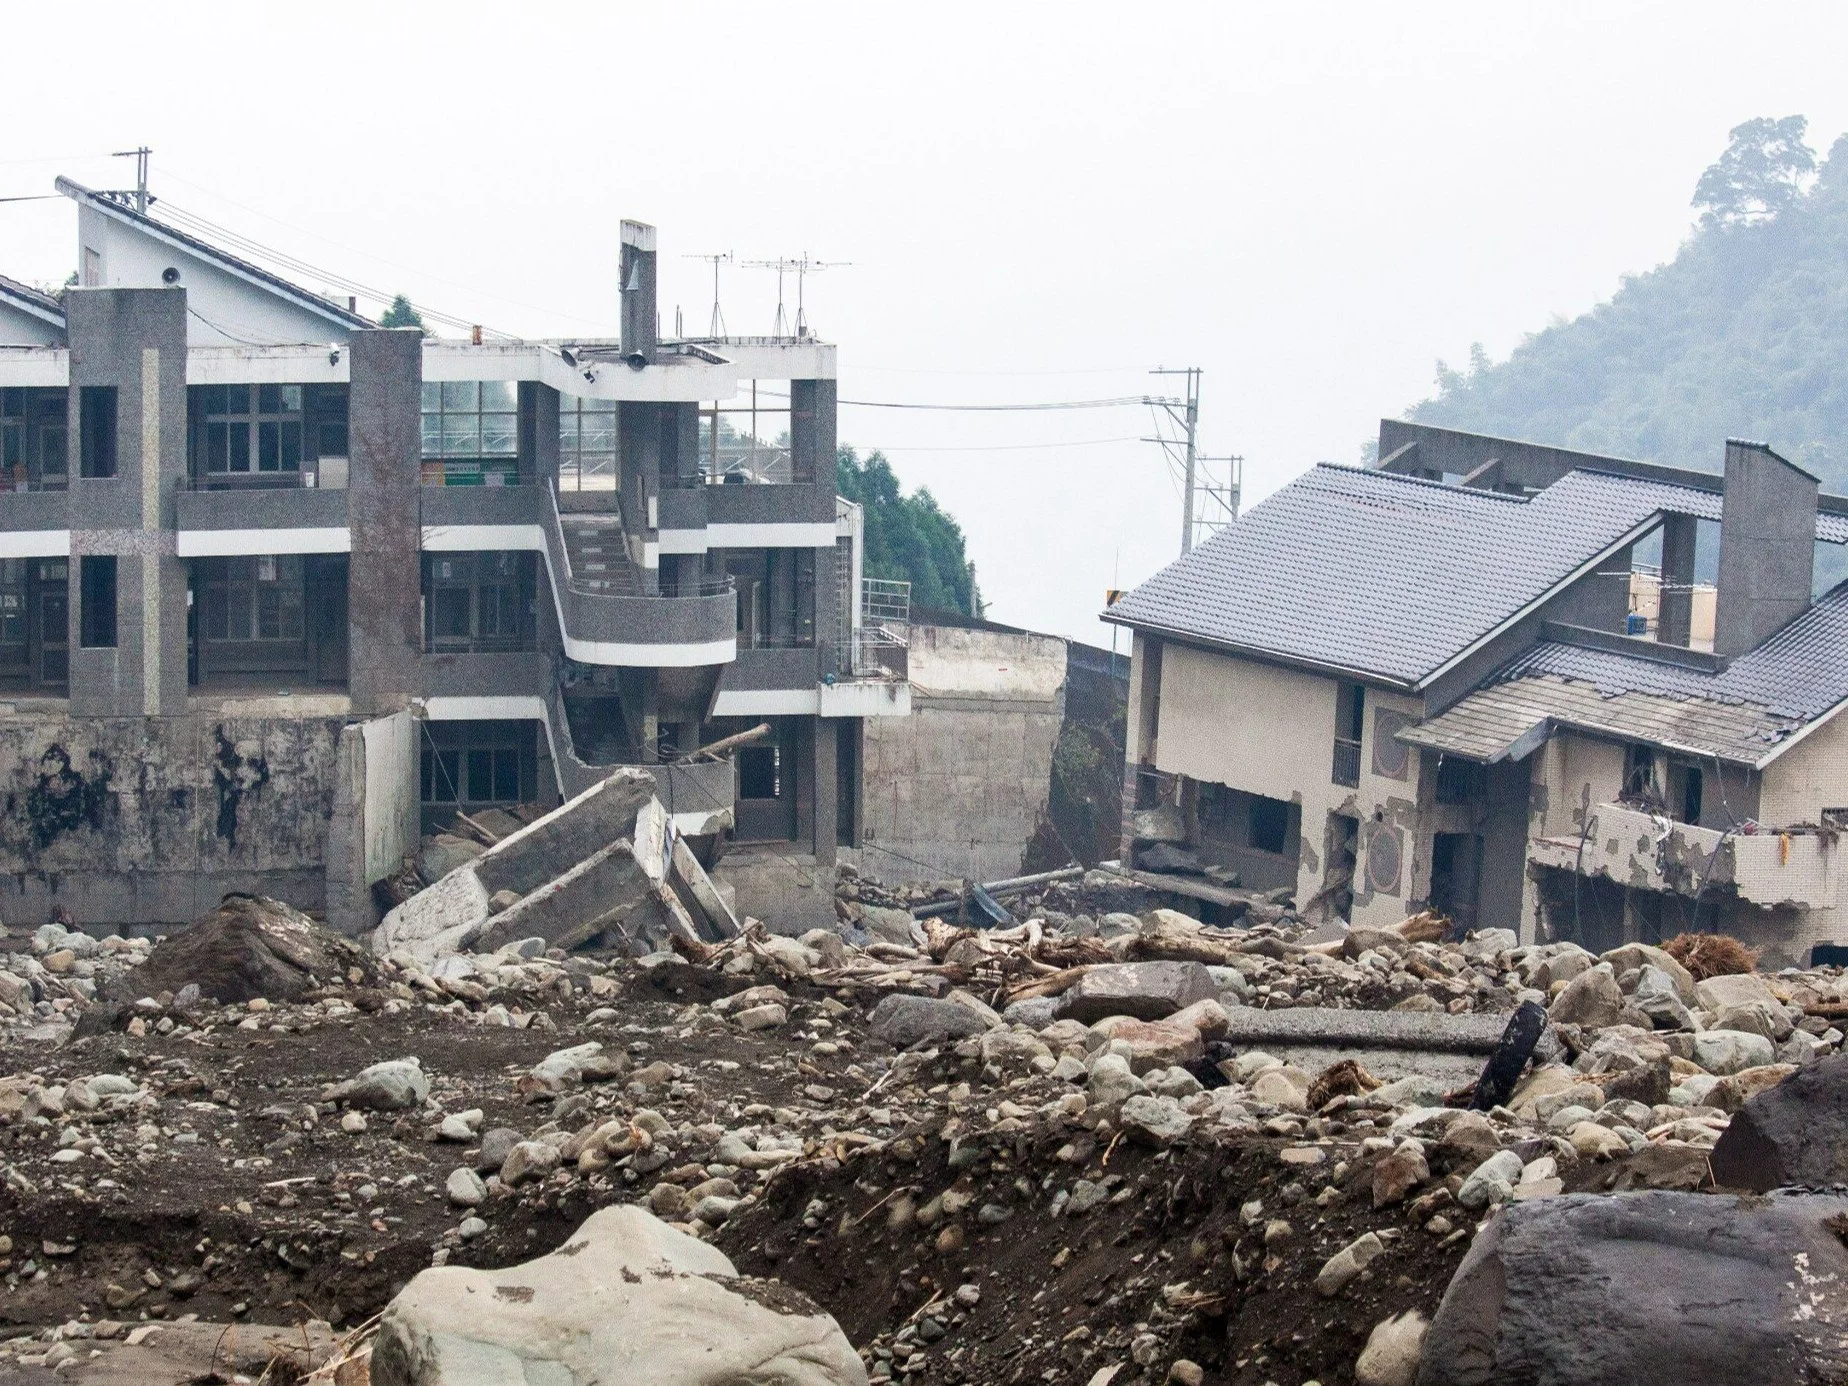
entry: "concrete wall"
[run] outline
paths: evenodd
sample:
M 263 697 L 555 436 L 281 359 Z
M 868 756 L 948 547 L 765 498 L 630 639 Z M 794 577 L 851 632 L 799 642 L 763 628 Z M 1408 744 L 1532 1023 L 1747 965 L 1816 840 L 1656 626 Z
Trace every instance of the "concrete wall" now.
M 61 904 L 82 923 L 125 927 L 190 922 L 232 889 L 263 891 L 310 911 L 324 905 L 324 845 L 334 801 L 342 718 L 250 719 L 207 716 L 87 718 L 15 710 L 0 727 L 0 916 L 15 925 L 44 923 Z
M 352 376 L 349 410 L 349 482 L 352 531 L 349 576 L 349 689 L 357 712 L 378 714 L 404 708 L 419 690 L 417 679 L 422 645 L 420 543 L 421 366 L 422 336 L 415 328 L 356 332 L 351 342 Z
M 909 717 L 867 719 L 863 747 L 862 848 L 842 854 L 873 876 L 893 880 L 941 878 L 999 879 L 1018 873 L 1028 845 L 1046 809 L 1051 786 L 1052 754 L 1062 721 L 1066 658 L 1064 641 L 1050 636 L 918 625 L 912 629 L 909 656 L 913 711 Z
M 1814 531 L 1819 485 L 1818 480 L 1761 445 L 1727 441 L 1714 652 L 1727 658 L 1751 649 L 1809 606 L 1814 558 Z

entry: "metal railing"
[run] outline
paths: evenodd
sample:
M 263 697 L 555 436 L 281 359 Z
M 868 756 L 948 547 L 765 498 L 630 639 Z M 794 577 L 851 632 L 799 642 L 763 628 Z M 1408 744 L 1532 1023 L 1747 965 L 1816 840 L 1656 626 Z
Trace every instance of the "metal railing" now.
M 873 578 L 862 578 L 859 623 L 848 632 L 841 650 L 842 672 L 852 676 L 905 676 L 908 668 L 910 585 L 908 581 Z
M 1357 787 L 1359 782 L 1361 746 L 1359 741 L 1337 737 L 1334 742 L 1332 773 L 1332 781 L 1336 784 L 1348 787 Z
M 183 474 L 178 478 L 178 490 L 194 492 L 260 490 L 341 489 L 324 485 L 316 471 L 278 471 L 270 472 Z

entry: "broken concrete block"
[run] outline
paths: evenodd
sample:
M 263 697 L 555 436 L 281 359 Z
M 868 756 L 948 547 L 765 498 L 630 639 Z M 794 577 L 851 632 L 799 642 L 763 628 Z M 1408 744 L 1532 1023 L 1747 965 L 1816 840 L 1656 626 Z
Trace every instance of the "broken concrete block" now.
M 1186 825 L 1180 809 L 1173 805 L 1163 805 L 1152 808 L 1135 810 L 1130 816 L 1131 833 L 1134 840 L 1143 843 L 1164 843 L 1185 845 L 1187 841 Z
M 1159 1020 L 1199 1001 L 1217 998 L 1217 990 L 1204 963 L 1167 961 L 1093 965 L 1067 992 L 1062 1014 L 1086 1024 L 1112 1016 L 1128 1016 L 1143 1020 Z

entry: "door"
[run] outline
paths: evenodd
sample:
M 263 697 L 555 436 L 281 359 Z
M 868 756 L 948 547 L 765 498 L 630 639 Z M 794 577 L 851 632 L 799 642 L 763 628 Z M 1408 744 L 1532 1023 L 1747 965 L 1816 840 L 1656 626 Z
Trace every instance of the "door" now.
M 44 685 L 61 686 L 68 684 L 69 637 L 68 578 L 60 582 L 48 582 L 38 590 L 38 682 Z
M 1459 937 L 1477 927 L 1481 848 L 1482 839 L 1474 834 L 1436 833 L 1433 842 L 1430 903 L 1433 910 L 1453 921 L 1452 937 Z

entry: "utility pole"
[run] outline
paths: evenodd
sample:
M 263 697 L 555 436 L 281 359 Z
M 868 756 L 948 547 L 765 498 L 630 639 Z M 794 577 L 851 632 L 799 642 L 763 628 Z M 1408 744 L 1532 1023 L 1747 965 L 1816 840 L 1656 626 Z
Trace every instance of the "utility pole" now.
M 1159 376 L 1185 376 L 1185 397 L 1180 399 L 1169 397 L 1147 397 L 1144 402 L 1151 407 L 1162 410 L 1181 431 L 1181 439 L 1172 439 L 1162 436 L 1144 441 L 1157 441 L 1171 457 L 1175 448 L 1180 448 L 1184 475 L 1182 553 L 1190 552 L 1194 541 L 1194 522 L 1198 459 L 1197 454 L 1197 436 L 1201 367 L 1159 368 L 1150 373 Z
M 804 299 L 806 274 L 849 265 L 853 262 L 825 262 L 812 259 L 805 250 L 799 257 L 781 257 L 771 260 L 740 262 L 746 267 L 774 270 L 778 276 L 778 302 L 774 333 L 778 338 L 790 335 L 784 297 L 784 276 L 792 272 L 796 275 L 798 283 L 798 310 L 796 315 L 794 336 L 799 340 L 808 336 Z
M 690 254 L 682 256 L 708 262 L 712 265 L 714 278 L 713 301 L 709 332 L 709 336 L 714 339 L 722 339 L 726 335 L 725 326 L 720 307 L 720 266 L 733 260 L 733 251 L 720 253 Z
M 135 206 L 138 213 L 146 215 L 150 201 L 148 189 L 148 176 L 151 148 L 144 146 L 132 150 L 115 152 L 111 157 L 132 157 L 136 159 L 137 172 L 135 200 Z

